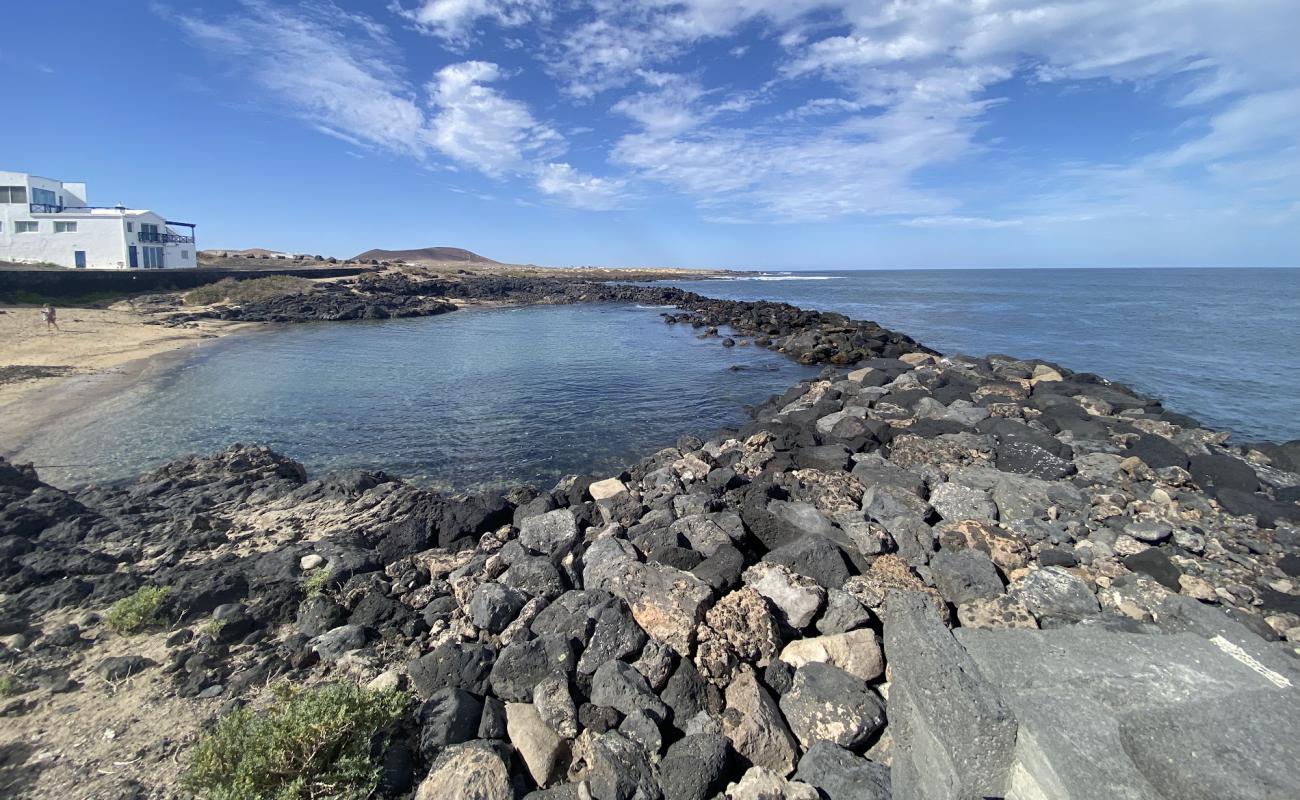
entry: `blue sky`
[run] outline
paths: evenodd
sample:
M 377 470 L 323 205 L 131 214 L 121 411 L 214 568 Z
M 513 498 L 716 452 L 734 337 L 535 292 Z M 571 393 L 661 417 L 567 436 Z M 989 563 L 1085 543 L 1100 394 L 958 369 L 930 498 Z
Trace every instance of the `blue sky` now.
M 90 183 L 92 203 L 126 202 L 196 223 L 202 248 L 262 247 L 345 256 L 373 247 L 463 246 L 501 260 L 550 264 L 725 266 L 771 269 L 956 267 L 1295 266 L 1300 264 L 1300 8 L 1296 0 L 1082 0 L 1078 2 L 813 0 L 334 0 L 221 0 L 95 3 L 51 0 L 8 7 L 0 53 L 9 123 L 0 127 L 0 167 Z

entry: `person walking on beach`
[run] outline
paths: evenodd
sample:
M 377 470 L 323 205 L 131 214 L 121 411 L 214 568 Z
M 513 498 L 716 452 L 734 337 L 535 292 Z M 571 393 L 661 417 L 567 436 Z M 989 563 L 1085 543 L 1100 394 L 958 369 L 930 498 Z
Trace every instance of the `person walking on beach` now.
M 56 311 L 51 304 L 47 304 L 42 312 L 43 317 L 47 325 L 47 331 L 54 330 L 60 330 L 56 318 Z

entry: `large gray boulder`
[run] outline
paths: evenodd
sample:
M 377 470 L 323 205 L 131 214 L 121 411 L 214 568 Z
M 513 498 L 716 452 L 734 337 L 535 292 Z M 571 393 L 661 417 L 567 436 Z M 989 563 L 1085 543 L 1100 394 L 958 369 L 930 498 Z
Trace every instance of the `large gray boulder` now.
M 895 792 L 903 797 L 942 798 L 1002 797 L 1006 792 L 1017 730 L 1015 715 L 996 690 L 982 678 L 976 666 L 941 621 L 929 599 L 918 592 L 894 592 L 886 600 L 884 638 L 886 655 L 893 675 L 887 710 L 896 751 L 890 774 Z
M 475 626 L 494 634 L 499 633 L 514 619 L 526 601 L 523 595 L 508 586 L 494 582 L 480 584 L 474 591 L 469 602 L 470 617 Z
M 791 688 L 780 697 L 779 706 L 794 733 L 805 748 L 819 741 L 826 741 L 851 749 L 857 749 L 884 726 L 884 707 L 879 698 L 869 689 L 864 681 L 828 664 L 811 662 L 797 669 Z
M 929 502 L 940 516 L 945 520 L 953 521 L 967 519 L 996 520 L 998 509 L 987 493 L 974 488 L 953 483 L 944 483 L 935 487 L 930 494 Z
M 810 746 L 800 761 L 793 779 L 814 786 L 828 800 L 892 800 L 889 767 L 856 755 L 848 750 L 825 741 L 819 741 Z
M 507 763 L 493 747 L 481 742 L 471 742 L 447 748 L 437 759 L 417 789 L 414 800 L 513 800 L 515 793 Z
M 593 703 L 613 708 L 626 716 L 644 710 L 659 721 L 667 718 L 667 706 L 651 690 L 645 678 L 632 666 L 623 662 L 611 660 L 601 665 L 592 677 L 590 696 Z
M 576 543 L 579 535 L 576 519 L 571 509 L 558 509 L 524 519 L 521 523 L 519 541 L 530 550 L 553 559 L 561 557 Z
M 695 642 L 696 628 L 703 618 L 713 594 L 710 586 L 694 575 L 659 562 L 639 562 L 615 539 L 606 539 L 598 542 L 587 553 L 587 565 L 584 572 L 587 588 L 598 588 L 607 590 L 627 603 L 637 624 L 652 638 L 669 646 L 680 655 L 689 657 Z M 599 562 L 592 564 L 593 552 L 600 545 Z
M 587 779 L 591 797 L 595 800 L 660 800 L 662 793 L 652 765 L 644 748 L 617 732 L 607 732 L 591 739 L 586 754 Z
M 687 736 L 670 746 L 666 755 L 659 766 L 660 780 L 665 796 L 674 800 L 703 800 L 710 795 L 727 764 L 729 742 L 724 736 L 717 734 L 694 734 Z
M 751 671 L 745 670 L 726 689 L 726 710 L 722 716 L 722 730 L 737 753 L 756 766 L 768 768 L 781 776 L 789 775 L 795 767 L 798 750 L 794 735 L 790 731 L 776 704 Z
M 567 742 L 545 723 L 532 703 L 509 703 L 505 706 L 507 731 L 511 743 L 519 754 L 533 779 L 540 786 L 546 786 L 561 774 L 568 748 Z
M 1118 633 L 1095 627 L 1077 625 L 1042 631 L 959 629 L 955 635 L 981 673 L 1015 711 L 1018 729 L 1009 793 L 1028 798 L 1155 800 L 1162 798 L 1238 798 L 1246 800 L 1300 796 L 1300 776 L 1291 765 L 1300 762 L 1300 706 L 1293 672 L 1276 672 L 1218 634 L 1208 638 L 1190 633 Z
M 1046 567 L 1029 572 L 1013 585 L 1014 592 L 1040 621 L 1046 619 L 1062 621 L 1073 621 L 1096 616 L 1101 612 L 1099 602 L 1086 582 L 1061 567 Z
M 981 550 L 973 549 L 964 549 L 955 551 L 943 551 L 933 557 L 930 564 L 936 586 L 946 601 L 956 605 L 979 599 L 995 597 L 1003 593 L 1003 584 L 990 557 Z

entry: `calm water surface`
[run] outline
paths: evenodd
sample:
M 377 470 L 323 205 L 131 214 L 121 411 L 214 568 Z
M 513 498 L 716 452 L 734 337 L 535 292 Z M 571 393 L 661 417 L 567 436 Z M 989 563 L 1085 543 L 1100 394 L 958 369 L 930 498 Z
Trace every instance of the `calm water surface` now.
M 717 298 L 778 300 L 809 308 L 837 311 L 897 329 L 942 352 L 982 355 L 994 352 L 1052 360 L 1077 371 L 1091 371 L 1126 384 L 1216 428 L 1230 429 L 1238 440 L 1287 440 L 1300 438 L 1300 269 L 1138 269 L 1104 270 L 1054 269 L 1050 270 L 953 270 L 798 273 L 782 279 L 682 282 L 674 284 Z
M 745 408 L 815 373 L 771 352 L 698 340 L 688 326 L 663 326 L 656 308 L 604 305 L 465 312 L 423 319 L 297 325 L 216 342 L 179 369 L 142 383 L 51 430 L 20 456 L 40 464 L 84 465 L 41 472 L 59 485 L 125 477 L 178 456 L 213 451 L 238 441 L 264 443 L 306 463 L 313 473 L 342 468 L 378 469 L 440 487 L 460 489 L 525 481 L 546 485 L 564 473 L 611 471 L 688 433 L 704 434 L 745 421 Z M 712 297 L 777 300 L 841 312 L 905 332 L 941 351 L 1040 357 L 1124 382 L 1241 439 L 1300 439 L 1300 270 L 955 270 L 800 273 L 788 277 L 678 283 Z
M 380 469 L 438 487 L 463 489 L 528 481 L 547 487 L 562 474 L 612 471 L 689 433 L 705 434 L 746 421 L 745 409 L 817 372 L 757 347 L 722 348 L 717 339 L 700 341 L 689 327 L 663 325 L 658 310 L 617 304 L 460 312 L 436 317 L 370 322 L 300 324 L 219 341 L 181 368 L 139 385 L 55 430 L 21 456 L 40 465 L 85 464 L 78 467 L 40 471 L 59 486 L 124 477 L 179 456 L 219 450 L 235 442 L 263 443 L 305 463 L 311 473 L 343 468 Z

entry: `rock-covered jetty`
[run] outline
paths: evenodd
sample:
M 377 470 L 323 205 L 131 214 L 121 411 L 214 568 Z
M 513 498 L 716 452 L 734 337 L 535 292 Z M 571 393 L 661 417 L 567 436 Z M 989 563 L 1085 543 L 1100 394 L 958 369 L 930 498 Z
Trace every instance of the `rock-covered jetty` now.
M 543 278 L 467 275 L 457 279 L 412 277 L 395 271 L 318 284 L 312 291 L 238 306 L 226 306 L 168 316 L 162 324 L 181 325 L 200 318 L 266 322 L 294 322 L 389 318 L 432 315 L 456 310 L 452 301 L 482 305 L 529 305 L 591 303 L 632 303 L 681 309 L 665 316 L 666 322 L 688 324 L 722 340 L 724 344 L 735 344 L 735 340 L 718 334 L 725 327 L 738 336 L 752 337 L 754 345 L 779 349 L 804 364 L 850 364 L 869 357 L 893 358 L 911 352 L 933 353 L 902 333 L 887 330 L 874 323 L 852 320 L 841 314 L 806 310 L 784 303 L 719 300 L 670 286 L 604 282 L 584 279 Z
M 152 703 L 217 713 L 256 699 L 269 683 L 340 681 L 409 690 L 411 706 L 377 755 L 380 797 L 638 800 L 879 800 L 883 798 L 1280 798 L 1300 795 L 1300 443 L 1243 446 L 1120 385 L 1047 363 L 1003 357 L 942 357 L 878 326 L 776 304 L 723 302 L 656 287 L 481 280 L 445 285 L 440 296 L 531 303 L 618 300 L 678 305 L 665 319 L 771 345 L 824 371 L 757 408 L 749 424 L 703 440 L 687 437 L 614 475 L 567 476 L 556 485 L 450 498 L 372 471 L 310 477 L 296 461 L 255 446 L 175 462 L 131 481 L 67 492 L 44 484 L 31 468 L 0 462 L 0 654 L 19 686 L 0 710 L 42 748 L 57 747 L 53 722 L 102 738 L 96 704 L 131 685 Z M 49 795 L 75 781 L 93 796 L 178 797 L 168 769 L 187 758 L 184 735 L 154 717 L 134 750 L 114 762 L 93 747 L 46 759 L 25 775 Z M 144 586 L 166 587 L 163 631 L 132 639 L 107 632 L 100 615 L 108 604 Z

